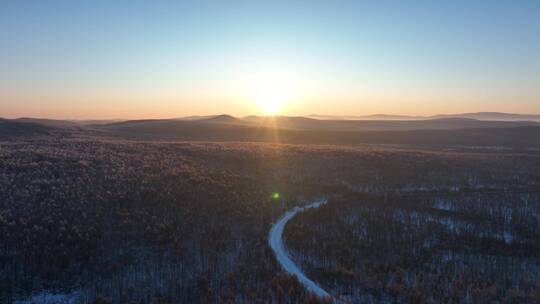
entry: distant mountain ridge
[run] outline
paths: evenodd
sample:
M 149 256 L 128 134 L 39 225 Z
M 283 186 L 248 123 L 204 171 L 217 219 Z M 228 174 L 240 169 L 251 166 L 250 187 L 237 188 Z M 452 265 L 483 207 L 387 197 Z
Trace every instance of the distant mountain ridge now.
M 488 120 L 511 121 L 540 121 L 540 114 L 515 114 L 511 113 L 491 112 L 478 112 L 474 113 L 467 113 L 451 115 L 445 114 L 441 114 L 433 116 L 433 118 L 447 118 L 454 117 L 467 118 L 481 120 Z
M 155 128 L 175 127 L 175 125 L 191 125 L 195 127 L 204 125 L 237 126 L 278 129 L 301 130 L 338 131 L 399 131 L 422 130 L 447 130 L 481 128 L 505 128 L 531 126 L 540 126 L 540 120 L 513 120 L 509 118 L 535 118 L 535 115 L 528 115 L 483 112 L 456 115 L 441 115 L 420 119 L 414 119 L 410 115 L 405 119 L 401 116 L 396 116 L 381 114 L 366 116 L 373 119 L 329 119 L 335 117 L 326 117 L 327 119 L 317 119 L 312 117 L 294 116 L 262 116 L 252 115 L 239 118 L 227 114 L 207 116 L 193 116 L 185 118 L 165 119 L 151 119 L 116 121 L 92 121 L 80 122 L 64 120 L 58 120 L 31 118 L 20 118 L 7 121 L 31 123 L 55 128 L 68 129 L 102 128 L 110 126 L 134 127 Z M 498 120 L 488 120 L 488 118 L 501 118 Z M 479 119 L 474 117 L 484 118 Z
M 180 125 L 198 127 L 205 125 L 237 126 L 276 129 L 299 130 L 328 131 L 400 131 L 423 130 L 450 130 L 480 128 L 505 128 L 531 126 L 540 126 L 540 122 L 528 121 L 500 121 L 480 120 L 468 118 L 444 118 L 417 120 L 323 120 L 298 116 L 277 116 L 273 117 L 257 116 L 247 116 L 242 118 L 238 118 L 228 115 L 218 115 L 207 118 L 182 120 L 183 119 L 147 120 L 137 120 L 101 125 L 101 127 L 114 126 L 135 126 L 141 130 L 149 128 L 164 128 L 168 127 L 175 128 Z
M 524 126 L 500 128 L 496 129 L 492 128 L 442 129 L 388 130 L 360 130 L 356 131 L 299 129 L 279 129 L 257 126 L 250 126 L 234 124 L 223 124 L 168 120 L 149 123 L 140 122 L 136 123 L 124 123 L 100 126 L 102 131 L 111 136 L 135 140 L 199 141 L 238 142 L 273 142 L 297 144 L 327 144 L 346 145 L 365 144 L 442 145 L 487 146 L 540 147 L 540 126 Z
M 422 116 L 397 115 L 385 114 L 377 114 L 353 116 L 333 115 L 326 115 L 312 114 L 306 117 L 315 119 L 324 120 L 424 120 L 429 118 Z
M 308 116 L 310 118 L 326 120 L 427 120 L 443 118 L 466 118 L 480 120 L 505 121 L 540 121 L 540 114 L 520 114 L 496 112 L 475 112 L 471 113 L 449 114 L 440 114 L 429 116 L 418 116 L 402 115 L 380 114 L 357 116 L 337 116 L 313 114 Z
M 65 124 L 61 121 L 54 121 L 34 119 L 0 119 L 0 139 L 22 136 L 32 136 L 59 134 L 72 134 L 111 137 L 138 140 L 209 141 L 276 142 L 306 144 L 327 144 L 350 145 L 363 143 L 392 144 L 461 145 L 540 147 L 540 123 L 532 121 L 500 121 L 480 120 L 469 118 L 445 118 L 414 120 L 325 120 L 303 117 L 281 116 L 272 117 L 258 116 L 248 116 L 239 118 L 228 115 L 217 115 L 213 116 L 186 119 L 158 119 L 130 120 L 105 124 L 79 125 L 74 129 L 70 123 Z

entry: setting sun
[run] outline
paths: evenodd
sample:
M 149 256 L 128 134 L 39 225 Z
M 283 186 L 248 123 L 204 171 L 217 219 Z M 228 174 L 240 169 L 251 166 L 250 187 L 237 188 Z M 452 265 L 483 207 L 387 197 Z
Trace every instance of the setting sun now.
M 257 98 L 258 103 L 262 112 L 266 115 L 276 115 L 280 113 L 284 104 L 286 103 L 288 98 L 286 93 L 280 92 L 265 91 L 260 94 Z
M 263 114 L 272 116 L 282 114 L 287 111 L 288 106 L 291 102 L 294 94 L 300 85 L 296 75 L 287 69 L 279 66 L 264 66 L 252 70 L 246 73 L 241 82 L 240 89 L 248 91 L 250 96 L 249 99 L 253 102 L 257 104 L 258 111 Z

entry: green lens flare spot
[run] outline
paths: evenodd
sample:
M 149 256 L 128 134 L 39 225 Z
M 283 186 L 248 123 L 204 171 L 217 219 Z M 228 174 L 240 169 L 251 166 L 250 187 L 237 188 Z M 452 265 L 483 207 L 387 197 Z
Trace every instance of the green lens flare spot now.
M 279 199 L 280 198 L 280 194 L 276 192 L 272 194 L 272 198 L 275 199 Z

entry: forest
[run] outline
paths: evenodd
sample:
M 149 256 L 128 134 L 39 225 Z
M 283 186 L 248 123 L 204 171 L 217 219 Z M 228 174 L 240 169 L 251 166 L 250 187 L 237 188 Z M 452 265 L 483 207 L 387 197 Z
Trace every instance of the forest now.
M 457 192 L 438 192 L 380 195 L 365 195 L 352 194 L 333 198 L 328 204 L 318 209 L 304 213 L 288 227 L 287 242 L 294 256 L 310 274 L 347 302 L 452 303 L 539 303 L 540 299 L 540 195 L 536 189 L 529 191 L 482 191 L 464 194 Z
M 293 258 L 311 277 L 344 302 L 357 303 L 532 303 L 540 301 L 540 199 L 540 154 L 535 150 L 421 147 L 389 145 L 326 146 L 267 143 L 134 141 L 73 132 L 72 136 L 18 137 L 0 142 L 0 303 L 329 303 L 306 291 L 297 279 L 282 270 L 269 247 L 267 237 L 272 224 L 287 210 L 322 197 L 328 198 L 328 204 L 316 210 L 310 210 L 291 220 L 285 228 L 285 242 Z

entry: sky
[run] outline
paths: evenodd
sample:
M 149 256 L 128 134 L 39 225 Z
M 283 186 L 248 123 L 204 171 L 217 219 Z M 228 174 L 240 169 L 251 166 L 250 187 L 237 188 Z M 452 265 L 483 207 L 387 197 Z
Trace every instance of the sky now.
M 0 117 L 37 117 L 70 119 L 161 118 L 228 113 L 237 116 L 268 113 L 288 115 L 362 115 L 379 113 L 419 115 L 487 111 L 540 114 L 540 1 L 315 1 L 54 1 L 2 0 L 0 4 Z

